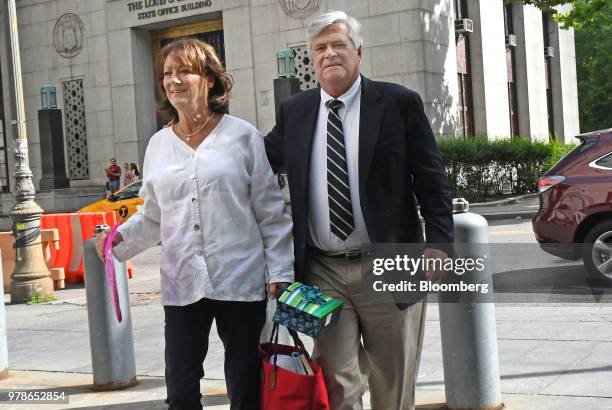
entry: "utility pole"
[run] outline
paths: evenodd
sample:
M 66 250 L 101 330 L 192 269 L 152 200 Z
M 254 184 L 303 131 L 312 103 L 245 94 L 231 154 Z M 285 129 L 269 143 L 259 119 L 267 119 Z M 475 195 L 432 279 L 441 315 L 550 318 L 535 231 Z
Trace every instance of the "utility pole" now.
M 10 212 L 13 234 L 15 239 L 16 257 L 15 269 L 11 277 L 11 303 L 23 303 L 28 301 L 34 296 L 53 296 L 53 282 L 43 257 L 41 242 L 40 225 L 40 216 L 45 211 L 34 201 L 35 193 L 31 170 L 29 166 L 27 134 L 25 119 L 25 114 L 18 33 L 17 17 L 15 0 L 7 0 L 9 20 L 15 96 L 17 135 L 15 153 L 15 195 L 16 203 Z

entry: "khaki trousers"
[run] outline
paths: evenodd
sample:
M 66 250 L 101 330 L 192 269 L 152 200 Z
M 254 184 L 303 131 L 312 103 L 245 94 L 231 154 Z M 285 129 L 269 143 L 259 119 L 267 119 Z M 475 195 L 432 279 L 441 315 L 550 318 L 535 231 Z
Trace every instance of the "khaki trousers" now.
M 313 357 L 322 367 L 325 377 L 332 410 L 363 410 L 362 398 L 368 382 L 370 392 L 372 410 L 413 410 L 415 405 L 415 388 L 424 330 L 425 304 L 420 302 L 404 310 L 399 310 L 388 294 L 363 293 L 361 281 L 361 264 L 359 260 L 347 260 L 319 255 L 312 255 L 307 262 L 305 282 L 320 287 L 323 292 L 344 302 L 344 306 L 338 321 L 333 325 L 325 328 L 315 340 Z

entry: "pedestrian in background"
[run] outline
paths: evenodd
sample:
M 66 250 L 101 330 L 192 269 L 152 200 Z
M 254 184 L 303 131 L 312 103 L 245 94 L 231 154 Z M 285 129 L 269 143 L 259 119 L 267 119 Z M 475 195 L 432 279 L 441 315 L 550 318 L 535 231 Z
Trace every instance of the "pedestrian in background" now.
M 145 202 L 138 212 L 119 227 L 114 243 L 113 253 L 121 261 L 129 259 L 150 247 L 162 242 L 161 295 L 165 316 L 166 401 L 170 409 L 201 409 L 200 380 L 203 376 L 203 362 L 207 353 L 210 329 L 214 319 L 225 350 L 225 371 L 227 390 L 233 410 L 258 410 L 261 367 L 258 351 L 260 334 L 266 320 L 266 282 L 270 298 L 276 297 L 293 279 L 293 260 L 292 225 L 279 188 L 266 157 L 263 138 L 254 126 L 227 113 L 232 82 L 211 45 L 192 38 L 182 38 L 161 48 L 156 63 L 156 80 L 160 97 L 158 112 L 173 124 L 152 135 L 147 147 L 143 167 L 144 176 L 140 195 Z
M 132 172 L 130 168 L 130 166 L 127 162 L 123 164 L 124 168 L 124 174 L 123 181 L 123 185 L 126 186 L 132 183 L 133 181 L 133 176 Z
M 132 179 L 132 183 L 135 182 L 139 181 L 141 178 L 141 176 L 138 167 L 136 163 L 131 163 L 130 166 L 131 175 Z
M 115 192 L 119 189 L 120 185 L 121 175 L 121 169 L 116 163 L 116 158 L 110 158 L 109 163 L 110 161 L 110 166 L 104 169 L 105 171 L 108 182 L 108 190 L 111 194 Z

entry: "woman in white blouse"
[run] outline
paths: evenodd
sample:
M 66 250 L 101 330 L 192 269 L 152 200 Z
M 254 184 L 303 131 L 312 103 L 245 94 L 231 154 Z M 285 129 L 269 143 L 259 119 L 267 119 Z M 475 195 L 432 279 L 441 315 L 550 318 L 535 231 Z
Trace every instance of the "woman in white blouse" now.
M 225 349 L 226 382 L 232 410 L 258 409 L 260 366 L 258 351 L 259 337 L 266 318 L 265 287 L 268 283 L 268 297 L 274 297 L 294 279 L 293 264 L 292 224 L 266 156 L 262 136 L 251 124 L 226 114 L 232 83 L 211 46 L 196 39 L 180 39 L 163 47 L 157 58 L 157 82 L 161 98 L 157 111 L 174 124 L 157 132 L 149 141 L 144 160 L 141 196 L 144 200 L 142 208 L 119 228 L 112 253 L 120 260 L 126 260 L 154 245 L 162 242 L 161 277 L 161 296 L 165 314 L 167 404 L 170 409 L 201 409 L 199 380 L 203 375 L 202 364 L 207 352 L 209 332 L 214 318 Z

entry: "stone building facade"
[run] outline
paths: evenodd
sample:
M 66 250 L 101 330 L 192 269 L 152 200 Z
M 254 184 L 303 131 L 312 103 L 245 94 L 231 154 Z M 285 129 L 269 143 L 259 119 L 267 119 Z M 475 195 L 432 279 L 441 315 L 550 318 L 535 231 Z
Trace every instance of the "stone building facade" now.
M 17 7 L 30 160 L 36 187 L 42 173 L 37 114 L 40 107 L 40 88 L 47 83 L 56 86 L 58 107 L 63 110 L 67 174 L 72 187 L 103 186 L 105 179 L 103 170 L 111 156 L 119 161 L 141 163 L 148 140 L 161 124 L 154 111 L 155 95 L 153 64 L 155 51 L 173 38 L 191 34 L 209 41 L 217 48 L 236 83 L 229 112 L 254 124 L 265 133 L 273 127 L 275 117 L 273 83 L 276 73 L 276 50 L 293 49 L 303 89 L 316 86 L 306 49 L 304 29 L 308 21 L 305 14 L 342 9 L 361 20 L 364 30 L 362 73 L 374 79 L 399 83 L 420 92 L 435 133 L 444 136 L 485 134 L 492 138 L 515 135 L 546 140 L 551 132 L 568 142 L 579 132 L 573 31 L 560 31 L 549 12 L 518 4 L 507 6 L 500 0 L 61 0 L 17 0 Z M 0 6 L 0 62 L 2 99 L 0 137 L 0 178 L 5 192 L 13 189 L 14 101 L 10 47 L 6 5 L 4 1 Z

